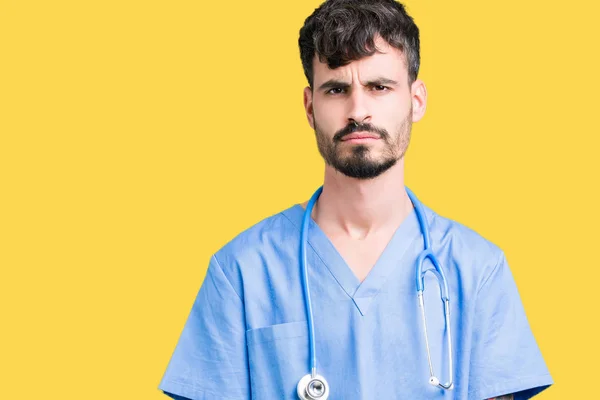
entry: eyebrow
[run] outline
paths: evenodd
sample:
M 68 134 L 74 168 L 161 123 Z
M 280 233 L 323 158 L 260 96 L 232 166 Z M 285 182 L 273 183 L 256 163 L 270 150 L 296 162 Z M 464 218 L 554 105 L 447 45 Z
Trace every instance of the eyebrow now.
M 351 87 L 349 83 L 340 80 L 334 79 L 330 79 L 319 86 L 318 90 L 322 90 L 334 88 L 346 88 Z M 394 86 L 398 84 L 398 82 L 394 80 L 382 77 L 380 77 L 373 80 L 367 81 L 365 85 L 367 86 L 390 85 Z

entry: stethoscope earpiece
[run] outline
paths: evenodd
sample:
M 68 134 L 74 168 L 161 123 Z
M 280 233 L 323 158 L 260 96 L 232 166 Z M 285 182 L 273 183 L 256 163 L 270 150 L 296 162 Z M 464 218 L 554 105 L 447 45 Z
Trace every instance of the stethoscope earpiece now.
M 440 383 L 439 379 L 437 377 L 433 376 L 429 378 L 429 383 L 434 386 L 438 386 Z

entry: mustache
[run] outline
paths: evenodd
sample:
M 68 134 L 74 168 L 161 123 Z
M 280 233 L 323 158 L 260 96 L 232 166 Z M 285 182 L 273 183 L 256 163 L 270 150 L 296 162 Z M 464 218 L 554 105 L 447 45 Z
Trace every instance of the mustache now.
M 356 125 L 352 123 L 343 128 L 336 133 L 333 138 L 333 141 L 340 141 L 346 136 L 353 133 L 358 132 L 369 132 L 374 133 L 379 135 L 382 139 L 387 140 L 389 137 L 387 130 L 373 126 L 372 124 L 366 123 Z

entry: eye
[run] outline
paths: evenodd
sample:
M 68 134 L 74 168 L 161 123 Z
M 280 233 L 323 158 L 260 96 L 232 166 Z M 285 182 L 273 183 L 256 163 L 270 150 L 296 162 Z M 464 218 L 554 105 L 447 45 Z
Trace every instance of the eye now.
M 375 91 L 385 91 L 389 90 L 389 87 L 381 85 L 377 85 L 373 86 L 373 88 Z
M 331 94 L 336 95 L 334 94 L 339 94 L 343 93 L 344 89 L 345 88 L 337 87 L 336 88 L 332 88 L 327 91 L 326 90 L 326 94 Z

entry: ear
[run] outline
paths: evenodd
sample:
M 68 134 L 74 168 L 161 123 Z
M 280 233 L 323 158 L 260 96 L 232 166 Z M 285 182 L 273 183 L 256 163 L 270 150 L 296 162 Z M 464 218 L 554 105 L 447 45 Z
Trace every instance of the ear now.
M 411 88 L 411 97 L 413 112 L 412 118 L 414 123 L 415 122 L 419 121 L 424 115 L 426 109 L 427 101 L 427 92 L 426 87 L 423 81 L 417 79 L 412 83 Z
M 314 129 L 314 121 L 313 98 L 313 94 L 311 88 L 307 86 L 307 87 L 304 88 L 303 97 L 305 110 L 308 121 L 312 129 Z

